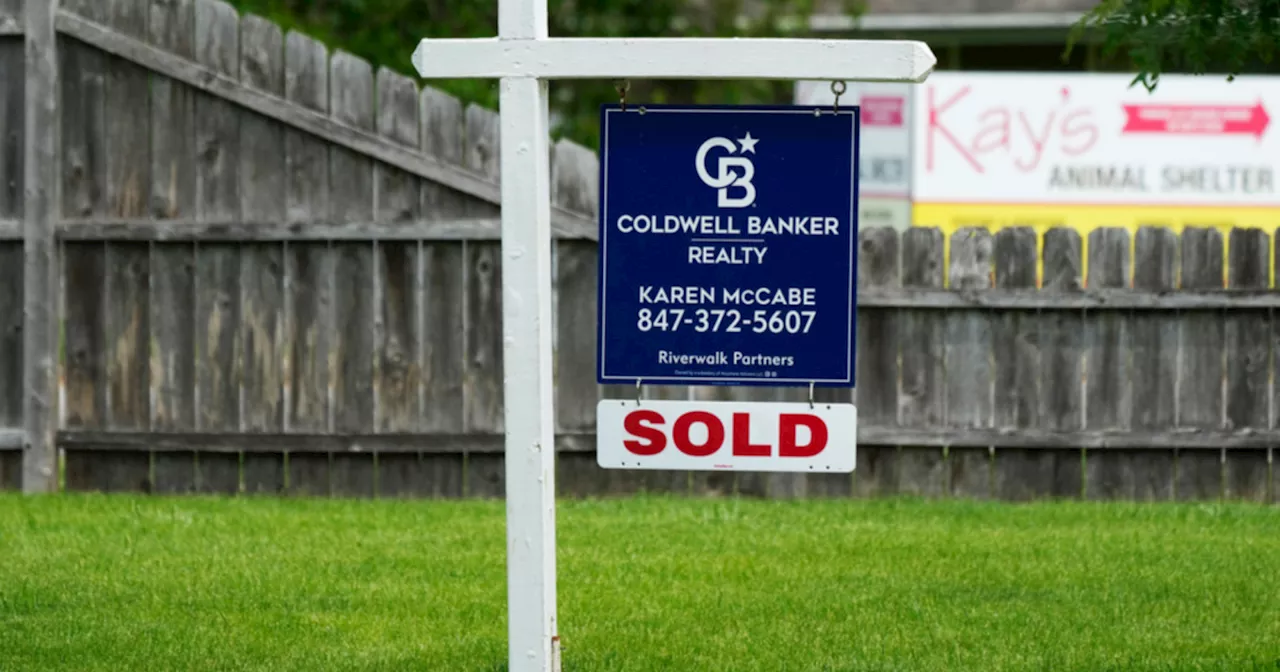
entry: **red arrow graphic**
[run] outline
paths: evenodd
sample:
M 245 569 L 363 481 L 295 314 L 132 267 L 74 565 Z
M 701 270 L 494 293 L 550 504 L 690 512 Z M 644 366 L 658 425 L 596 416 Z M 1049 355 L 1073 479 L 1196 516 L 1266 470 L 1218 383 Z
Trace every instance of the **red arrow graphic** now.
M 1251 105 L 1185 105 L 1151 104 L 1123 105 L 1127 120 L 1122 132 L 1129 133 L 1204 134 L 1213 135 L 1252 135 L 1260 139 L 1268 126 L 1270 119 L 1261 101 Z

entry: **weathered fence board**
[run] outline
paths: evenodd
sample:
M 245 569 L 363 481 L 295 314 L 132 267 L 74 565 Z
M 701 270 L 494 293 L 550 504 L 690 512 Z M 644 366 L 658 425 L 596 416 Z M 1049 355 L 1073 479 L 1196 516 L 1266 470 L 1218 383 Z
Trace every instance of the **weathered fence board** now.
M 149 204 L 150 176 L 149 136 L 150 128 L 149 72 L 125 59 L 109 56 L 106 61 L 107 75 L 105 105 L 107 212 L 112 216 L 137 217 L 145 215 Z M 144 40 L 147 33 L 147 6 L 136 2 L 110 2 L 108 25 L 121 33 Z
M 19 241 L 0 241 L 0 429 L 19 429 L 23 427 L 23 408 L 24 398 L 23 375 L 23 298 L 24 283 L 23 244 Z
M 1138 431 L 1151 431 L 1172 426 L 1176 420 L 1177 358 L 1179 344 L 1177 314 L 1150 314 L 1134 310 L 1128 317 L 1131 336 L 1129 343 L 1132 361 L 1130 417 L 1127 426 Z M 1176 270 L 1177 246 L 1175 236 L 1168 230 L 1145 227 L 1138 232 L 1134 242 L 1134 287 L 1152 292 L 1168 292 L 1176 286 Z M 1172 498 L 1175 469 L 1175 454 L 1171 451 L 1133 451 L 1126 454 L 1127 467 L 1142 481 L 1136 484 L 1138 496 L 1146 495 L 1156 499 Z
M 907 360 L 899 367 L 899 346 L 902 338 L 915 339 L 918 333 L 908 330 L 907 318 L 890 310 L 860 308 L 857 312 L 857 350 L 855 354 L 856 376 L 855 398 L 859 411 L 859 423 L 865 422 L 894 427 L 898 422 L 899 377 L 907 375 Z M 903 250 L 897 233 L 884 229 L 859 232 L 858 287 L 893 288 L 902 285 L 901 261 L 913 250 Z M 897 481 L 881 481 L 875 477 L 887 475 L 887 470 L 866 470 L 859 472 L 856 468 L 854 476 L 825 476 L 813 478 L 815 489 L 836 496 L 849 494 L 856 490 L 871 490 L 882 488 L 889 492 L 898 492 L 904 483 Z M 858 467 L 864 464 L 903 467 L 906 461 L 913 466 L 918 465 L 917 452 L 907 448 L 901 455 L 896 447 L 858 447 Z M 824 389 L 819 400 L 849 403 L 847 390 Z M 916 484 L 923 482 L 913 477 L 906 481 L 905 493 L 918 494 Z M 915 342 L 901 343 L 904 356 L 914 354 Z
M 332 374 L 333 385 L 332 428 L 340 432 L 372 431 L 374 425 L 375 391 L 373 387 L 375 320 L 374 246 L 370 243 L 334 243 L 335 267 L 333 284 L 335 323 Z M 338 221 L 371 219 L 375 208 L 374 161 L 343 148 L 330 147 L 330 217 Z M 373 131 L 375 126 L 372 70 L 368 63 L 343 52 L 336 52 L 330 62 L 330 113 L 337 120 L 365 131 Z M 373 455 L 332 455 L 330 464 L 332 494 L 344 496 L 370 496 L 374 493 L 375 468 Z
M 622 394 L 622 386 L 599 386 L 596 382 L 595 365 L 597 312 L 596 289 L 598 278 L 596 246 L 588 241 L 559 240 L 554 243 L 555 266 L 554 325 L 556 340 L 554 371 L 556 425 L 559 432 L 594 432 L 596 425 L 596 404 L 603 396 Z M 583 147 L 561 141 L 552 147 L 551 199 L 554 203 L 574 211 L 594 213 L 598 186 L 598 161 L 596 155 Z M 594 453 L 558 451 L 556 464 L 557 492 L 563 496 L 595 496 L 607 494 L 608 472 L 598 466 Z
M 189 431 L 195 429 L 196 327 L 196 249 L 194 244 L 153 244 L 151 251 L 152 344 L 150 373 L 152 426 L 159 431 Z M 195 92 L 185 85 L 154 74 L 150 75 L 150 216 L 161 220 L 196 216 L 197 210 Z M 152 45 L 188 59 L 196 57 L 194 0 L 176 0 L 168 3 L 151 3 L 146 40 Z M 193 493 L 196 483 L 195 454 L 190 451 L 170 451 L 153 453 L 153 474 L 157 493 Z
M 240 327 L 243 313 L 241 299 L 241 250 L 239 246 L 218 243 L 197 246 L 196 347 L 199 354 L 196 370 L 197 426 L 200 431 L 236 432 L 241 430 L 240 361 Z M 239 487 L 238 458 L 223 454 L 198 454 L 198 488 L 203 492 L 236 492 Z
M 941 311 L 925 309 L 900 311 L 898 339 L 901 345 L 901 375 L 896 425 L 903 427 L 940 426 L 944 411 L 944 338 L 945 316 Z M 899 447 L 859 446 L 857 467 L 854 474 L 855 491 L 862 496 L 897 493 L 937 497 L 946 493 L 948 480 L 945 447 L 903 445 Z M 940 290 L 944 285 L 945 248 L 942 234 L 935 229 L 911 229 L 902 235 L 901 284 L 907 288 Z
M 415 242 L 381 242 L 376 247 L 377 276 L 374 286 L 378 291 L 378 318 L 375 323 L 377 431 L 411 431 L 417 429 L 421 400 L 423 338 L 420 297 L 420 243 Z M 378 72 L 377 85 L 378 107 L 377 130 L 380 135 L 410 147 L 419 146 L 420 126 L 416 89 L 412 81 L 383 69 Z M 376 167 L 376 217 L 381 220 L 409 221 L 421 217 L 421 187 L 416 177 L 386 165 Z
M 197 92 L 195 99 L 197 206 L 200 219 L 232 219 L 239 216 L 240 158 L 239 110 L 230 102 L 203 92 Z M 215 72 L 230 77 L 237 76 L 239 71 L 238 16 L 227 3 L 200 0 L 196 3 L 195 22 L 195 43 L 197 62 Z
M 996 426 L 1022 429 L 1036 426 L 1040 407 L 1041 357 L 1040 321 L 1036 310 L 1006 311 L 995 319 L 993 338 L 993 359 L 995 364 L 994 419 Z M 1001 499 L 1026 500 L 1052 495 L 1054 453 L 1033 449 L 997 449 L 993 463 L 995 492 Z M 1036 290 L 1037 235 L 1032 228 L 1015 227 L 998 231 L 994 242 L 995 286 L 1010 289 Z
M 328 149 L 324 142 L 300 130 L 291 128 L 286 131 L 287 218 L 292 222 L 302 222 L 323 218 L 328 212 Z M 320 114 L 327 114 L 329 97 L 328 90 L 328 54 L 322 44 L 302 34 L 290 31 L 286 36 L 285 69 L 285 98 L 293 104 Z
M 375 324 L 377 432 L 420 431 L 424 404 L 423 394 L 425 345 L 423 310 L 423 269 L 421 243 L 413 242 L 378 242 L 376 255 L 379 316 Z M 410 148 L 418 148 L 421 143 L 421 123 L 417 90 L 412 81 L 383 68 L 377 75 L 377 131 L 382 136 Z M 422 189 L 418 178 L 396 168 L 384 164 L 376 166 L 377 219 L 399 222 L 411 221 L 423 216 Z M 377 496 L 430 496 L 429 464 L 421 454 L 378 454 L 377 459 Z
M 332 297 L 331 284 L 333 256 L 328 245 L 321 243 L 288 245 L 285 270 L 289 290 L 286 296 L 287 313 L 285 333 L 289 343 L 288 374 L 286 378 L 290 399 L 286 417 L 286 428 L 291 431 L 325 431 L 329 429 L 329 365 L 332 335 Z
M 992 427 L 993 365 L 991 313 L 987 311 L 970 309 L 949 313 L 945 318 L 944 370 L 946 379 L 944 424 L 957 429 Z M 948 286 L 955 290 L 968 291 L 990 288 L 992 281 L 993 240 L 989 230 L 965 227 L 953 235 L 950 245 Z M 985 447 L 953 447 L 948 450 L 950 492 L 955 495 L 982 499 L 991 495 L 991 450 Z
M 24 184 L 25 120 L 24 108 L 26 102 L 25 93 L 26 71 L 24 53 L 24 40 L 20 37 L 2 37 L 0 41 L 0 66 L 6 75 L 0 83 L 0 126 L 5 132 L 0 138 L 0 219 L 19 219 L 23 216 Z
M 1178 413 L 1177 426 L 1183 427 L 1219 428 L 1223 422 L 1223 396 L 1225 377 L 1223 357 L 1225 315 L 1220 311 L 1198 311 L 1181 315 L 1181 335 Z M 1223 284 L 1223 241 L 1219 231 L 1209 228 L 1188 228 L 1181 236 L 1181 287 L 1195 289 L 1221 288 Z M 1178 452 L 1175 494 L 1180 499 L 1217 499 L 1221 493 L 1221 450 L 1184 450 Z
M 289 309 L 285 333 L 290 342 L 289 374 L 287 378 L 290 393 L 286 430 L 298 432 L 329 432 L 330 389 L 330 365 L 333 335 L 333 295 L 331 282 L 334 258 L 331 247 L 323 243 L 306 243 L 289 246 L 286 270 L 290 291 L 286 299 Z M 328 494 L 328 455 L 288 455 L 287 486 L 290 492 Z M 313 489 L 309 483 L 324 482 Z
M 1271 351 L 1272 315 L 1270 309 L 1228 311 L 1224 328 L 1226 371 L 1224 410 L 1226 428 L 1232 430 L 1268 430 L 1271 425 Z M 1258 290 L 1269 288 L 1271 267 L 1271 248 L 1267 233 L 1257 229 L 1239 229 L 1231 231 L 1228 243 L 1229 260 L 1227 287 Z M 1260 450 L 1223 452 L 1223 497 L 1265 501 L 1268 489 L 1266 464 L 1269 448 Z
M 491 242 L 463 243 L 463 273 L 460 287 L 455 278 L 441 291 L 460 292 L 464 299 L 463 423 L 467 431 L 501 433 L 503 429 L 502 309 L 501 245 Z M 500 177 L 498 159 L 500 146 L 498 116 L 494 111 L 471 105 L 464 111 L 465 141 L 462 156 L 464 165 L 472 172 L 496 183 Z M 473 497 L 499 497 L 505 492 L 505 467 L 501 455 L 468 453 L 464 455 L 463 493 Z
M 136 493 L 150 491 L 150 452 L 143 450 L 134 451 L 82 450 L 93 446 L 82 446 L 75 450 L 68 450 L 65 471 L 65 488 L 70 491 L 84 491 Z
M 22 452 L 18 450 L 0 450 L 0 491 L 11 490 L 20 490 L 22 486 Z
M 456 242 L 428 243 L 423 246 L 424 381 L 421 427 L 425 432 L 456 432 L 463 431 L 467 399 L 464 393 L 466 356 L 467 296 L 461 291 L 465 270 L 466 243 Z
M 1055 433 L 1077 431 L 1084 428 L 1083 407 L 1083 358 L 1085 347 L 1082 312 L 1063 309 L 1063 311 L 1043 311 L 1040 316 L 1041 352 L 1041 404 L 1038 427 Z M 1043 276 L 1041 294 L 1047 297 L 1071 295 L 1082 288 L 1082 242 L 1078 232 L 1067 229 L 1055 229 L 1046 232 L 1043 243 L 1042 260 Z M 1056 497 L 1079 497 L 1084 493 L 1083 450 L 1060 450 L 1053 452 L 1053 482 L 1051 494 Z
M 64 369 L 64 427 L 71 429 L 100 429 L 106 417 L 105 340 L 105 317 L 102 304 L 105 293 L 105 245 L 92 243 L 67 243 L 62 250 L 62 265 L 65 270 L 63 319 L 66 338 Z
M 150 277 L 149 248 L 144 244 L 109 245 L 106 251 L 107 262 L 106 295 L 103 308 L 106 315 L 107 375 L 108 381 L 107 402 L 110 430 L 139 431 L 150 429 L 149 397 Z
M 7 32 L 16 32 L 21 30 L 23 14 L 23 4 L 24 0 L 0 0 L 0 28 Z
M 62 215 L 66 218 L 104 216 L 103 198 L 106 190 L 103 107 L 105 55 L 78 42 L 63 39 L 60 43 L 59 53 L 61 129 L 60 134 L 62 177 Z
M 240 303 L 242 314 L 240 329 L 242 404 L 241 428 L 248 433 L 279 433 L 285 429 L 287 356 L 284 325 L 286 279 L 285 246 L 265 244 L 242 246 Z M 240 117 L 239 216 L 251 221 L 287 221 L 287 183 L 286 128 L 281 122 L 241 110 Z M 240 20 L 241 46 L 239 77 L 245 87 L 280 97 L 285 95 L 284 39 L 280 28 L 260 17 L 247 15 Z M 280 454 L 245 453 L 241 457 L 241 488 L 246 493 L 280 493 L 284 487 L 284 457 Z
M 64 325 L 66 337 L 64 426 L 68 428 L 103 429 L 108 421 L 107 394 L 106 287 L 106 245 L 90 244 L 65 244 L 62 261 L 65 270 Z M 66 453 L 66 487 L 71 490 L 145 490 L 145 482 L 135 478 L 141 464 L 143 470 L 149 468 L 149 457 L 146 453 L 116 452 L 91 453 L 68 449 Z
M 1127 429 L 1131 399 L 1127 359 L 1130 347 L 1128 316 L 1120 311 L 1086 311 L 1084 322 L 1087 353 L 1085 371 L 1085 427 L 1091 429 Z M 1097 288 L 1121 288 L 1130 285 L 1130 240 L 1127 230 L 1116 228 L 1102 228 L 1091 232 L 1087 242 L 1087 286 Z M 1087 495 L 1091 498 L 1109 499 L 1134 497 L 1136 490 L 1128 464 L 1130 455 L 1120 451 L 1086 451 Z

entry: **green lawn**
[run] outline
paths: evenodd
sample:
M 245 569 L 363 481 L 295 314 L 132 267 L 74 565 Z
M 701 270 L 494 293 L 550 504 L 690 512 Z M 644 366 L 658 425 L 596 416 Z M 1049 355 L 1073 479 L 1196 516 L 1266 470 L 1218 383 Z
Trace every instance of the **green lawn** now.
M 1277 670 L 1280 657 L 1280 508 L 1230 505 L 1035 504 L 890 501 L 780 502 L 652 499 L 562 503 L 559 510 L 560 616 L 566 671 L 723 670 Z M 383 502 L 0 496 L 0 670 L 300 670 L 500 670 L 505 668 L 504 510 L 501 502 Z

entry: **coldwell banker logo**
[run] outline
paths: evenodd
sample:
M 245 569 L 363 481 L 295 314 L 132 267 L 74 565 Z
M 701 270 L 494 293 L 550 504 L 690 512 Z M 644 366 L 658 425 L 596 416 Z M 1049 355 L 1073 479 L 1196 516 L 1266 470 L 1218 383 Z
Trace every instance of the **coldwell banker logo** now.
M 737 144 L 725 137 L 713 137 L 705 141 L 698 150 L 695 160 L 695 167 L 702 182 L 718 191 L 718 205 L 722 208 L 744 208 L 753 204 L 756 197 L 756 190 L 751 181 L 754 176 L 754 163 L 744 156 L 719 156 L 717 165 L 718 173 L 714 178 L 707 170 L 707 156 L 714 147 L 726 150 L 731 154 L 737 154 L 741 146 L 741 154 L 754 153 L 758 140 L 748 132 L 744 138 L 739 139 Z M 744 194 L 736 197 L 730 195 L 729 190 L 734 187 L 742 189 Z M 742 169 L 740 173 L 734 169 Z

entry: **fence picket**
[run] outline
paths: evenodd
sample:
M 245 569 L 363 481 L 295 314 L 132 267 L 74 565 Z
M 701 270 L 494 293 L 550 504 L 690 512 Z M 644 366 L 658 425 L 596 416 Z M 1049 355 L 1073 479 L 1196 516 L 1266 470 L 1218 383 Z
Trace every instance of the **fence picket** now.
M 943 311 L 924 309 L 902 310 L 899 318 L 901 346 L 901 383 L 896 424 L 901 427 L 939 426 L 945 413 L 945 385 L 944 354 L 945 318 Z M 942 447 L 904 445 L 899 447 L 860 446 L 854 489 L 861 495 L 890 494 L 902 491 L 929 497 L 939 497 L 946 493 L 948 481 L 946 455 Z M 940 290 L 944 285 L 945 250 L 943 236 L 937 228 L 910 228 L 902 234 L 902 286 L 909 289 Z
M 147 244 L 111 244 L 106 250 L 107 268 L 105 305 L 106 321 L 108 427 L 113 430 L 144 431 L 150 429 L 149 382 L 149 355 L 150 317 L 149 313 L 150 265 Z
M 23 299 L 23 244 L 18 241 L 0 241 L 0 429 L 20 429 L 23 425 Z
M 102 429 L 107 413 L 106 407 L 105 362 L 106 355 L 104 302 L 105 298 L 105 245 L 100 243 L 66 243 L 62 252 L 65 290 L 63 315 L 66 334 L 64 426 L 71 429 Z M 68 455 L 69 471 L 77 456 Z
M 151 248 L 151 296 L 152 356 L 150 373 L 153 427 L 159 431 L 191 431 L 195 430 L 196 384 L 195 246 L 190 243 L 156 243 Z M 155 219 L 189 218 L 197 215 L 195 92 L 185 85 L 152 73 L 150 79 L 150 214 Z M 151 3 L 148 19 L 147 41 L 154 46 L 193 60 L 195 55 L 195 12 L 193 0 L 175 0 L 167 3 Z M 195 491 L 197 471 L 193 451 L 161 451 L 152 456 L 156 492 L 179 493 Z
M 467 167 L 467 137 L 466 114 L 463 106 L 457 98 L 428 86 L 424 86 L 421 91 L 419 104 L 421 113 L 421 147 L 425 153 L 445 165 Z M 446 186 L 425 180 L 422 186 L 423 215 L 433 219 L 466 214 L 470 216 L 492 216 L 499 212 L 496 204 L 481 204 L 457 191 Z
M 1086 374 L 1086 428 L 1101 430 L 1127 430 L 1130 414 L 1129 405 L 1131 400 L 1127 359 L 1130 341 L 1126 317 L 1121 311 L 1086 311 L 1084 325 L 1087 343 Z M 1088 241 L 1088 271 L 1087 286 L 1091 288 L 1122 288 L 1130 285 L 1130 241 L 1128 231 L 1121 228 L 1100 228 L 1091 232 Z M 1086 458 L 1087 493 L 1089 497 L 1106 499 L 1133 496 L 1137 489 L 1129 465 L 1131 453 L 1105 449 L 1098 451 L 1087 451 Z
M 1082 311 L 1042 311 L 1040 319 L 1040 332 L 1042 336 L 1041 399 L 1039 426 L 1048 431 L 1075 431 L 1083 428 L 1083 358 L 1085 347 Z M 1045 233 L 1042 257 L 1043 276 L 1041 294 L 1048 297 L 1078 291 L 1082 286 L 1082 242 L 1078 232 L 1068 229 L 1052 229 Z M 1083 450 L 1067 450 L 1055 455 L 1052 495 L 1056 497 L 1079 497 L 1084 493 Z
M 196 257 L 196 347 L 201 356 L 197 368 L 197 415 L 198 429 L 203 432 L 238 432 L 241 428 L 240 362 L 241 282 L 241 258 L 238 244 L 199 244 Z M 210 452 L 197 454 L 198 472 L 198 489 L 203 492 L 220 493 L 239 492 L 239 453 Z
M 154 344 L 151 375 L 154 428 L 166 431 L 192 431 L 195 427 L 195 384 L 194 245 L 178 243 L 152 245 L 152 324 Z M 158 220 L 192 216 L 196 213 L 194 93 L 189 87 L 153 74 L 150 79 L 151 164 L 150 215 Z M 154 3 L 150 13 L 148 43 L 192 59 L 196 50 L 193 0 L 175 0 L 169 3 Z M 184 491 L 194 487 L 194 464 L 178 465 L 174 474 L 165 463 L 169 458 L 157 456 L 157 489 Z
M 1270 372 L 1272 317 L 1270 309 L 1229 311 L 1226 315 L 1224 337 L 1226 352 L 1226 386 L 1224 408 L 1227 429 L 1234 430 L 1264 430 L 1270 427 Z M 1233 289 L 1250 290 L 1266 290 L 1270 285 L 1270 247 L 1267 232 L 1260 229 L 1236 229 L 1230 232 L 1228 248 L 1228 286 Z M 1267 500 L 1269 474 L 1268 450 L 1223 451 L 1224 497 L 1262 502 Z
M 24 244 L 22 240 L 7 240 L 0 236 L 0 430 L 24 431 L 24 265 Z M 25 116 L 26 98 L 26 71 L 24 38 L 0 38 L 0 66 L 7 75 L 0 83 L 0 219 L 22 220 L 24 216 L 26 132 Z M 23 452 L 0 449 L 0 490 L 21 488 Z M 21 0 L 0 1 L 0 24 L 18 26 L 24 23 Z
M 0 64 L 7 76 L 0 83 L 0 129 L 7 131 L 0 138 L 0 219 L 20 219 L 23 213 L 24 190 L 25 114 L 25 78 L 26 72 L 24 43 L 21 38 L 0 38 Z
M 1219 309 L 1183 313 L 1181 323 L 1181 343 L 1177 426 L 1185 428 L 1217 429 L 1223 425 L 1223 384 L 1225 373 L 1223 364 L 1224 328 L 1223 314 Z M 1181 259 L 1181 288 L 1186 289 L 1221 289 L 1223 285 L 1223 241 L 1219 232 L 1211 228 L 1189 227 L 1182 232 Z M 1221 494 L 1221 450 L 1180 450 L 1177 457 L 1177 476 L 1174 493 L 1180 499 L 1217 499 Z
M 369 242 L 334 242 L 333 248 L 335 256 L 334 297 L 335 337 L 330 367 L 333 384 L 333 431 L 344 433 L 370 432 L 374 428 L 376 399 L 373 374 L 376 305 L 374 271 L 374 245 Z M 373 72 L 370 63 L 344 52 L 335 52 L 330 59 L 330 115 L 337 120 L 370 133 L 376 130 Z M 330 147 L 330 219 L 339 222 L 371 220 L 375 209 L 374 165 L 372 160 L 344 148 Z M 375 457 L 365 454 L 333 454 L 331 460 L 333 495 L 372 496 L 375 492 Z
M 859 308 L 856 315 L 857 345 L 855 364 L 856 385 L 852 396 L 846 389 L 821 390 L 820 399 L 847 403 L 853 395 L 858 408 L 858 421 L 886 426 L 897 426 L 899 410 L 899 345 L 905 358 L 915 356 L 907 350 L 915 345 L 908 318 L 891 309 Z M 867 228 L 859 232 L 858 265 L 858 288 L 890 289 L 902 286 L 919 269 L 911 264 L 921 262 L 920 258 L 911 256 L 922 251 L 910 245 L 913 232 L 907 232 L 905 239 L 890 227 Z M 830 495 L 866 494 L 876 486 L 875 478 L 861 484 L 857 468 L 872 467 L 864 471 L 869 476 L 888 476 L 919 466 L 918 455 L 911 448 L 857 446 L 857 467 L 853 476 L 822 475 L 810 478 L 812 490 Z M 886 488 L 897 491 L 898 482 L 884 484 Z M 908 375 L 907 368 L 900 375 Z
M 330 362 L 333 345 L 333 293 L 334 256 L 327 242 L 288 244 L 286 254 L 286 333 L 289 371 L 286 381 L 289 400 L 285 427 L 292 432 L 330 432 Z M 329 214 L 329 148 L 324 142 L 297 129 L 286 130 L 286 162 L 288 178 L 286 188 L 287 216 L 291 222 L 305 222 L 323 218 Z M 285 36 L 285 95 L 288 100 L 316 113 L 329 113 L 329 56 L 323 44 L 295 31 Z M 294 495 L 329 495 L 329 455 L 325 453 L 291 453 L 286 456 L 286 490 Z
M 250 433 L 281 433 L 284 429 L 287 350 L 284 328 L 285 252 L 280 243 L 249 243 L 241 246 L 241 311 L 240 336 L 243 407 L 242 429 Z M 240 216 L 251 221 L 282 221 L 286 215 L 286 137 L 284 125 L 245 110 L 239 111 L 240 136 Z M 240 22 L 241 61 L 239 76 L 243 85 L 279 96 L 284 96 L 284 38 L 278 26 L 257 16 L 245 15 Z M 280 493 L 284 487 L 284 461 L 282 455 L 245 452 L 242 456 L 243 491 L 250 493 Z
M 988 311 L 968 309 L 948 314 L 945 319 L 945 370 L 946 374 L 945 425 L 957 428 L 986 428 L 992 426 L 992 316 Z M 953 234 L 950 248 L 949 287 L 955 290 L 979 290 L 991 287 L 993 243 L 991 233 L 984 229 L 964 228 Z M 990 449 L 986 448 L 969 448 L 951 447 L 948 451 L 950 490 L 955 495 L 978 498 L 990 497 L 991 487 Z
M 994 325 L 993 354 L 995 377 L 994 415 L 997 427 L 1028 428 L 1036 425 L 1041 404 L 1041 355 L 1040 320 L 1036 310 L 1007 311 L 999 315 Z M 996 450 L 993 462 L 995 488 L 1001 499 L 1028 500 L 1050 495 L 1053 491 L 1053 469 L 1057 456 L 1056 451 L 1013 448 Z M 994 245 L 995 267 L 995 285 L 1001 288 L 1034 291 L 1036 287 L 1037 235 L 1031 227 L 1011 227 L 997 232 Z
M 1175 421 L 1177 380 L 1178 318 L 1177 313 L 1153 314 L 1133 310 L 1128 319 L 1132 336 L 1130 343 L 1132 363 L 1132 400 L 1129 426 L 1135 430 L 1154 430 L 1171 425 Z M 1177 237 L 1166 228 L 1142 227 L 1135 238 L 1134 287 L 1151 291 L 1171 291 L 1176 285 Z M 1173 451 L 1130 451 L 1126 460 L 1138 493 L 1145 498 L 1165 500 L 1172 498 L 1175 461 Z
M 502 433 L 504 429 L 503 404 L 501 255 L 499 247 L 491 242 L 467 245 L 465 293 L 467 331 L 465 369 L 466 431 Z M 501 454 L 468 454 L 466 463 L 468 495 L 487 497 L 499 496 L 505 489 L 504 472 Z
M 464 293 L 466 305 L 465 407 L 466 427 L 469 431 L 502 432 L 504 428 L 503 412 L 502 277 L 500 246 L 492 242 L 469 242 L 465 245 L 465 266 Z M 497 183 L 500 176 L 499 165 L 500 143 L 499 118 L 496 112 L 474 105 L 468 105 L 464 114 L 466 130 L 465 164 L 471 170 Z M 468 496 L 499 497 L 505 490 L 505 471 L 502 454 L 471 453 L 466 456 L 466 488 Z
M 596 289 L 598 278 L 596 247 L 589 241 L 558 240 L 552 243 L 555 256 L 555 398 L 558 432 L 594 432 L 596 428 L 595 416 L 597 401 L 619 386 L 597 386 L 595 369 L 597 312 Z M 595 213 L 598 185 L 598 162 L 594 152 L 568 141 L 561 141 L 552 148 L 552 202 L 577 212 Z M 595 452 L 591 451 L 557 452 L 557 492 L 562 495 L 583 495 L 598 494 L 608 474 L 596 464 Z
M 375 286 L 381 289 L 375 346 L 376 382 L 378 405 L 377 430 L 385 432 L 415 431 L 418 427 L 421 389 L 421 338 L 418 294 L 419 242 L 377 242 L 378 277 Z M 381 135 L 411 147 L 419 143 L 418 92 L 411 80 L 382 68 L 377 77 L 378 105 L 377 131 Z M 376 218 L 393 222 L 411 220 L 420 216 L 421 201 L 419 181 L 416 177 L 390 166 L 380 164 L 376 168 Z
M 89 429 L 106 429 L 109 421 L 107 364 L 108 358 L 107 326 L 108 308 L 106 246 L 101 244 L 66 244 L 63 254 L 63 265 L 67 270 L 65 308 L 67 343 L 66 392 L 66 426 Z M 66 487 L 73 491 L 144 490 L 149 454 L 91 450 L 68 450 L 66 456 Z
M 462 433 L 464 426 L 467 400 L 464 389 L 466 372 L 466 243 L 455 241 L 423 241 L 421 250 L 423 355 L 422 432 Z M 444 163 L 461 166 L 464 159 L 465 131 L 462 105 L 457 99 L 430 87 L 422 87 L 419 103 L 421 122 L 421 145 L 425 153 Z M 423 455 L 423 462 L 430 481 L 425 487 L 438 496 L 461 496 L 465 473 L 465 459 L 459 455 Z M 423 216 L 432 220 L 465 214 L 467 205 L 465 197 L 441 185 L 423 181 L 421 194 Z

